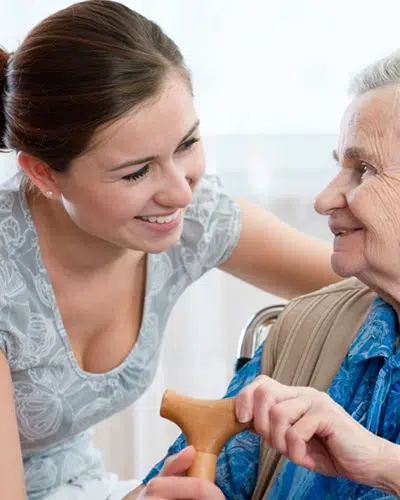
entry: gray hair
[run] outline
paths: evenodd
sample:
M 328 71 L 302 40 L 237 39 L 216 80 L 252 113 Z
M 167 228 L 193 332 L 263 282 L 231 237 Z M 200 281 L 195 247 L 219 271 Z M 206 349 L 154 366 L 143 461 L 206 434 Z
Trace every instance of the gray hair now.
M 349 92 L 350 97 L 355 98 L 368 91 L 389 85 L 400 84 L 400 50 L 399 50 L 373 63 L 362 70 L 350 81 Z

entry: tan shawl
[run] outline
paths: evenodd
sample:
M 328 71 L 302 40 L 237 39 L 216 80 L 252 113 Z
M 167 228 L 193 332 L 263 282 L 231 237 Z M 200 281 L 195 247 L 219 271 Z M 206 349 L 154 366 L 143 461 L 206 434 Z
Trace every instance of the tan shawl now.
M 284 384 L 302 386 L 310 386 L 323 391 L 327 391 L 343 360 L 353 339 L 366 315 L 375 296 L 373 292 L 357 280 L 353 278 L 301 297 L 290 302 L 271 329 L 263 349 L 262 372 Z M 252 500 L 263 500 L 268 492 L 285 459 L 277 452 L 271 449 L 263 442 L 260 448 L 258 477 Z

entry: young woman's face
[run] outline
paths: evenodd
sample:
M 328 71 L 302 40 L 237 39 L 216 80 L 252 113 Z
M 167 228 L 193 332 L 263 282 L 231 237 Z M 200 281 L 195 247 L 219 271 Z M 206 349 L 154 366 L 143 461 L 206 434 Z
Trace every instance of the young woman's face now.
M 199 123 L 194 107 L 192 94 L 186 82 L 179 77 L 169 79 L 159 97 L 141 106 L 95 134 L 92 142 L 94 146 L 73 162 L 67 173 L 55 174 L 57 185 L 61 194 L 60 200 L 73 222 L 80 228 L 91 235 L 123 248 L 155 253 L 160 252 L 177 243 L 181 236 L 184 211 L 191 201 L 193 191 L 205 171 L 205 159 L 199 132 Z

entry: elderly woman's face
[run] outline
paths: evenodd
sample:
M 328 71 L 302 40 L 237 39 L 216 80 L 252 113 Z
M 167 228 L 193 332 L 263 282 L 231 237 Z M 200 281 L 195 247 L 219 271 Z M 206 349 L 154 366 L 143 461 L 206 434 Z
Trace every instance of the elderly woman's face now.
M 398 282 L 400 275 L 400 87 L 386 87 L 363 94 L 349 105 L 343 117 L 338 147 L 335 153 L 339 166 L 338 174 L 317 198 L 315 206 L 319 213 L 329 215 L 329 226 L 335 235 L 332 259 L 332 268 L 341 276 L 356 276 L 369 284 L 385 287 L 387 281 Z

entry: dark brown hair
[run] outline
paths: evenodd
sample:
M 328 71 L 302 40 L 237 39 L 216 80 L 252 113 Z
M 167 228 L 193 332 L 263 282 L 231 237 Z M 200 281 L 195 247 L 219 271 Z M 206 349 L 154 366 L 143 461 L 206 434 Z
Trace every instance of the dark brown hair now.
M 190 76 L 178 47 L 156 24 L 121 4 L 110 0 L 88 0 L 73 5 L 48 17 L 34 28 L 15 52 L 10 55 L 0 48 L 0 150 L 10 150 L 23 151 L 45 162 L 54 170 L 65 171 L 72 160 L 84 152 L 97 128 L 122 116 L 139 104 L 157 95 L 161 90 L 167 76 L 173 71 L 180 73 L 190 86 Z

